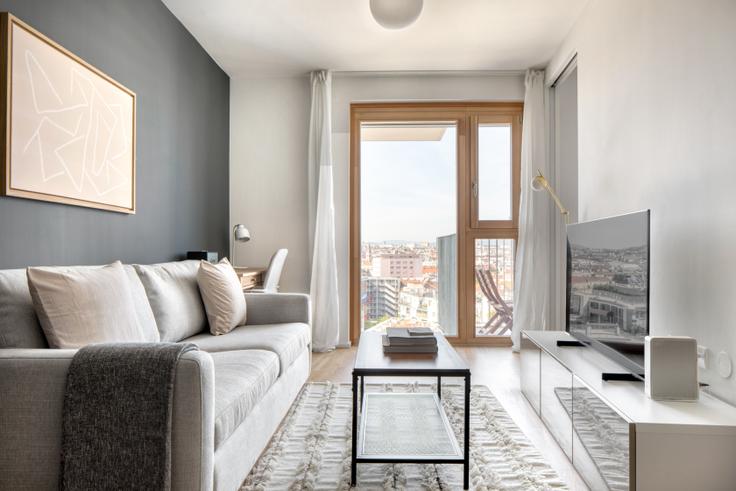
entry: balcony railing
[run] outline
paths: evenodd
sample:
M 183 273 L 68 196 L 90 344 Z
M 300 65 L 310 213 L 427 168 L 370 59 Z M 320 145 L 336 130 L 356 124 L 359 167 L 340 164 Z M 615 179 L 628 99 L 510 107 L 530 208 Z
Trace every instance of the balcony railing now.
M 415 278 L 411 286 L 404 280 L 395 279 L 395 284 L 371 276 L 371 270 L 363 269 L 362 298 L 364 312 L 368 311 L 368 303 L 373 306 L 371 320 L 375 321 L 376 305 L 391 306 L 391 310 L 396 312 L 396 319 L 387 319 L 387 323 L 418 323 L 434 326 L 451 335 L 457 334 L 456 320 L 457 316 L 457 259 L 455 234 L 437 238 L 436 251 L 425 246 L 422 257 L 431 261 L 436 270 L 431 273 L 424 273 L 420 289 Z M 509 335 L 513 322 L 514 263 L 515 243 L 514 239 L 475 239 L 475 246 L 475 336 Z M 416 289 L 416 294 L 435 302 L 435 307 L 430 309 L 429 304 L 407 309 L 407 299 L 402 297 L 402 293 L 408 294 Z M 486 278 L 483 288 L 477 276 Z

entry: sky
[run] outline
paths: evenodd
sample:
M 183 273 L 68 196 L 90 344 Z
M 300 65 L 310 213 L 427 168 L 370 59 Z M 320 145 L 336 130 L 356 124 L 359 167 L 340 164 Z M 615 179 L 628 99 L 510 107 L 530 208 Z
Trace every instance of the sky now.
M 453 126 L 448 128 L 441 141 L 365 141 L 361 143 L 361 202 L 362 242 L 400 241 L 434 242 L 437 237 L 456 233 L 457 214 L 456 153 L 457 129 Z M 496 218 L 506 216 L 510 213 L 510 133 L 508 127 L 482 126 L 479 132 L 479 187 L 481 218 Z

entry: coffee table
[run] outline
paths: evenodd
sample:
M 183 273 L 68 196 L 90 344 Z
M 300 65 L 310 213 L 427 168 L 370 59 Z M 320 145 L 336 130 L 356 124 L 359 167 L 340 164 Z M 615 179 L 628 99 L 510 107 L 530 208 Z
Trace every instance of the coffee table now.
M 353 405 L 352 438 L 351 486 L 356 486 L 358 463 L 372 463 L 463 464 L 463 489 L 469 488 L 470 388 L 471 372 L 460 356 L 442 335 L 437 335 L 438 351 L 437 355 L 415 354 L 384 354 L 382 348 L 382 333 L 367 331 L 361 334 L 352 376 Z M 441 404 L 441 387 L 442 377 L 464 377 L 464 432 L 462 453 Z M 364 377 L 437 377 L 437 394 L 419 393 L 364 393 Z M 390 417 L 385 416 L 387 412 L 392 412 Z

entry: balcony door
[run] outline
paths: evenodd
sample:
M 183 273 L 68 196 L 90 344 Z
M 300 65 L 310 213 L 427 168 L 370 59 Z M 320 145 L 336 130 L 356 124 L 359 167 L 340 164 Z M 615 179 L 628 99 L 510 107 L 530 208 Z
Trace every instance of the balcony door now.
M 363 331 L 406 326 L 429 326 L 441 331 L 455 344 L 508 344 L 513 318 L 513 267 L 517 234 L 521 103 L 399 103 L 395 104 L 352 104 L 351 109 L 350 316 L 352 341 L 356 342 Z

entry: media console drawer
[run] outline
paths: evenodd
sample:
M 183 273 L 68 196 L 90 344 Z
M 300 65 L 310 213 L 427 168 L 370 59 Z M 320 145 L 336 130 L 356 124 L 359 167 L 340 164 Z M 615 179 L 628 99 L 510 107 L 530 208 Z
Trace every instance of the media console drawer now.
M 619 381 L 605 382 L 600 378 L 603 372 L 626 371 L 598 352 L 584 347 L 558 347 L 556 341 L 570 339 L 566 332 L 536 331 L 523 331 L 521 337 L 520 362 L 520 387 L 523 394 L 570 460 L 577 471 L 592 490 L 715 490 L 736 489 L 736 408 L 703 392 L 698 402 L 678 402 L 654 401 L 645 396 L 643 383 Z

